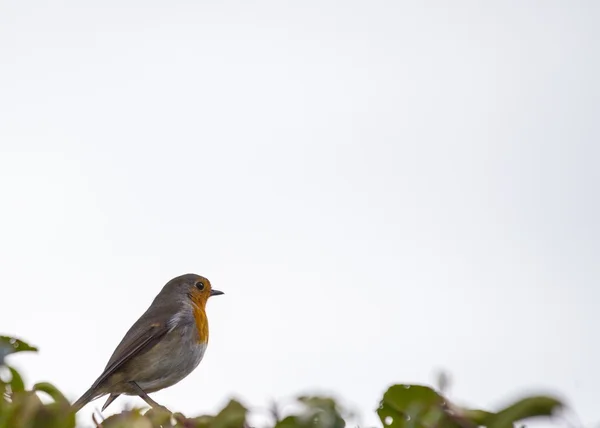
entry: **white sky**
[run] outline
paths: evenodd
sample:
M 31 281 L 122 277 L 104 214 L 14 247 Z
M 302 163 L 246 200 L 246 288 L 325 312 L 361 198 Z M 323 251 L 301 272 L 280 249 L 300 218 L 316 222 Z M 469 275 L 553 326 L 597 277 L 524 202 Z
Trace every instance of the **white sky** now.
M 180 384 L 152 396 L 164 406 L 192 415 L 215 411 L 233 395 L 256 407 L 306 391 L 334 391 L 360 410 L 365 423 L 377 422 L 373 410 L 387 385 L 398 382 L 432 383 L 437 368 L 449 370 L 454 381 L 450 395 L 461 403 L 495 408 L 527 392 L 553 391 L 566 395 L 584 424 L 598 423 L 600 262 L 600 168 L 599 2 L 567 1 L 440 2 L 328 1 L 102 1 L 25 2 L 0 0 L 0 278 L 2 307 L 1 332 L 20 336 L 41 348 L 41 353 L 12 359 L 31 383 L 48 379 L 75 400 L 97 377 L 122 336 L 168 279 L 190 271 L 206 276 L 227 295 L 209 301 L 211 341 L 202 365 Z M 120 397 L 107 414 L 142 400 Z M 83 422 L 105 401 L 100 399 L 81 412 Z

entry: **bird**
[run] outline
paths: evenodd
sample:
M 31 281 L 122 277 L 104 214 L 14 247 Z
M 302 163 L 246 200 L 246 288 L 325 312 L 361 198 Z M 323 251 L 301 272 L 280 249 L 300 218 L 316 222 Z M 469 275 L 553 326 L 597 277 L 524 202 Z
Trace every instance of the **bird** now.
M 140 397 L 152 407 L 163 407 L 147 395 L 174 385 L 190 374 L 199 364 L 203 358 L 208 344 L 209 332 L 206 304 L 210 297 L 225 294 L 221 291 L 213 289 L 208 279 L 197 274 L 189 273 L 174 278 L 167 282 L 148 308 L 126 333 L 110 358 L 103 371 L 87 391 L 71 405 L 71 409 L 76 413 L 89 402 L 108 394 L 108 398 L 102 408 L 102 412 L 121 394 Z

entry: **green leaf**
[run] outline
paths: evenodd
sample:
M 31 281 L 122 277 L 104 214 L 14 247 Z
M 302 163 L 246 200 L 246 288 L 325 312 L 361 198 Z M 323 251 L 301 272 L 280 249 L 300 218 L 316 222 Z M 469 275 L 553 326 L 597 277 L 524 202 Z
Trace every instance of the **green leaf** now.
M 36 390 L 31 391 L 25 391 L 15 392 L 11 394 L 11 401 L 9 404 L 10 415 L 6 418 L 4 414 L 0 419 L 7 427 L 40 428 L 71 428 L 75 427 L 75 416 L 67 402 L 62 403 L 52 402 L 44 405 L 38 396 Z
M 306 410 L 299 417 L 297 422 L 307 427 L 322 428 L 344 428 L 346 423 L 341 414 L 341 410 L 334 399 L 330 397 L 314 396 L 301 396 L 297 400 L 306 406 Z
M 278 422 L 277 423 L 274 428 L 295 428 L 302 427 L 303 425 L 298 416 L 288 416 Z
M 407 425 L 407 422 L 417 417 L 423 413 L 433 408 L 439 408 L 443 403 L 443 399 L 432 389 L 428 387 L 419 385 L 402 385 L 392 385 L 384 394 L 377 412 L 381 420 L 384 425 L 392 428 L 401 428 Z
M 6 356 L 14 353 L 28 351 L 36 351 L 38 349 L 16 338 L 8 336 L 0 336 L 0 365 L 4 364 L 4 360 Z
M 209 428 L 214 420 L 214 416 L 205 415 L 193 418 L 186 418 L 180 414 L 176 414 L 175 417 L 179 425 L 176 426 L 183 426 L 187 428 L 189 427 L 198 428 Z
M 8 369 L 10 370 L 11 374 L 11 381 L 9 382 L 10 386 L 12 392 L 21 392 L 25 390 L 25 388 L 23 380 L 18 371 L 12 367 L 9 366 Z
M 345 428 L 346 422 L 341 414 L 342 410 L 334 399 L 329 397 L 315 396 L 302 396 L 297 399 L 303 405 L 304 409 L 300 414 L 294 415 L 290 415 L 280 420 L 275 424 L 275 428 Z
M 546 396 L 536 396 L 523 399 L 509 406 L 489 419 L 489 428 L 511 428 L 515 422 L 534 417 L 547 416 L 552 416 L 555 412 L 563 407 L 563 403 L 559 400 L 555 398 Z
M 475 409 L 461 409 L 461 415 L 462 417 L 476 426 L 488 426 L 489 422 L 497 414 L 486 411 Z
M 51 403 L 43 406 L 39 409 L 34 418 L 32 428 L 74 428 L 76 423 L 75 414 L 66 410 L 55 403 Z
M 34 385 L 32 390 L 46 393 L 48 395 L 53 399 L 55 403 L 62 405 L 66 405 L 70 407 L 68 400 L 65 397 L 55 386 L 49 383 L 45 382 L 41 382 Z
M 15 406 L 11 403 L 2 399 L 0 396 L 0 428 L 10 428 L 9 420 L 10 421 L 15 410 Z
M 152 408 L 143 414 L 152 422 L 153 426 L 157 427 L 161 427 L 166 428 L 174 426 L 172 422 L 173 415 L 172 413 L 163 408 Z
M 26 391 L 24 392 L 16 393 L 11 396 L 12 401 L 11 406 L 13 409 L 10 418 L 7 422 L 7 426 L 12 427 L 30 427 L 34 424 L 35 418 L 38 412 L 43 405 L 38 396 L 33 391 Z
M 235 400 L 231 400 L 214 418 L 211 424 L 211 428 L 243 428 L 245 424 L 247 409 L 242 404 Z
M 140 414 L 138 410 L 134 410 L 130 411 L 124 411 L 118 414 L 113 415 L 109 417 L 102 422 L 102 428 L 154 428 L 152 423 L 150 419 Z
M 377 412 L 384 427 L 395 428 L 426 428 L 432 426 L 436 426 L 442 428 L 452 428 L 460 426 L 458 422 L 452 417 L 447 412 L 446 402 L 444 398 L 431 388 L 421 385 L 405 385 L 401 384 L 391 386 L 384 394 Z

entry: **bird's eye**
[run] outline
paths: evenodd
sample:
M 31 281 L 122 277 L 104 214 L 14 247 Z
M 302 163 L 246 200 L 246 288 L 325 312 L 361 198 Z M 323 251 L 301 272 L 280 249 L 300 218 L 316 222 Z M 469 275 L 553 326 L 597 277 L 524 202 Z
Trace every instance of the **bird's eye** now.
M 205 286 L 203 282 L 201 281 L 199 281 L 195 284 L 196 286 L 199 290 L 203 290 Z

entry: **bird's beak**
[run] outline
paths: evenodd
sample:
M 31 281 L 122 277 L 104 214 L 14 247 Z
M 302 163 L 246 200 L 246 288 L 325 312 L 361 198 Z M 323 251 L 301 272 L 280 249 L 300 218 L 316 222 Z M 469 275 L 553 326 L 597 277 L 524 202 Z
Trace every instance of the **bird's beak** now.
M 212 289 L 210 293 L 211 298 L 213 296 L 222 295 L 225 293 L 223 292 L 218 290 Z

